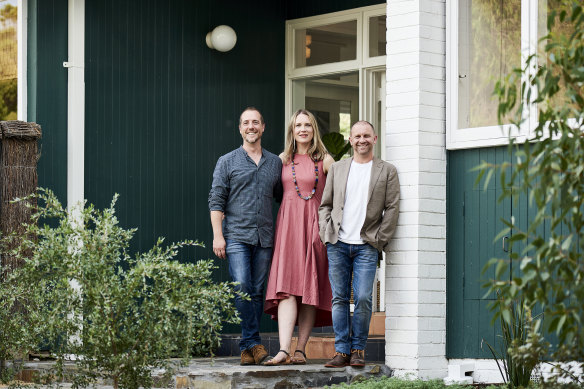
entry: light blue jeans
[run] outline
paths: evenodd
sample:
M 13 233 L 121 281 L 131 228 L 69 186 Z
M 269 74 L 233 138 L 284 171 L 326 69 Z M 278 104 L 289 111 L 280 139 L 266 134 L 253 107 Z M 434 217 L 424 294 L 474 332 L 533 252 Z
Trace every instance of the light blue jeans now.
M 236 241 L 227 239 L 226 242 L 226 253 L 229 264 L 229 271 L 233 281 L 240 283 L 234 288 L 247 294 L 252 300 L 244 300 L 237 295 L 235 299 L 235 305 L 241 319 L 242 337 L 239 345 L 241 351 L 248 349 L 261 343 L 259 328 L 261 316 L 263 312 L 263 296 L 265 281 L 268 275 L 270 267 L 272 252 L 272 248 L 265 248 Z
M 366 345 L 372 311 L 372 298 L 373 284 L 376 272 L 378 260 L 378 251 L 372 246 L 368 244 L 349 244 L 339 241 L 334 244 L 327 243 L 327 251 L 329 263 L 329 276 L 332 292 L 332 311 L 333 327 L 335 334 L 335 350 L 349 355 L 352 349 L 364 350 Z M 351 274 L 353 278 L 353 285 L 354 311 L 352 321 L 350 316 Z

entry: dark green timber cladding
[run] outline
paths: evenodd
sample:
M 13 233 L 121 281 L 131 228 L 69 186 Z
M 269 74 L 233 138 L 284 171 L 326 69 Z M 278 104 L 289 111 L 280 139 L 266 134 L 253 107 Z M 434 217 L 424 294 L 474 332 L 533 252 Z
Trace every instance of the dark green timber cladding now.
M 86 138 L 85 193 L 87 200 L 102 208 L 109 204 L 115 192 L 120 194 L 117 209 L 122 226 L 138 228 L 133 249 L 147 251 L 161 235 L 169 242 L 185 239 L 198 239 L 207 245 L 206 249 L 183 250 L 180 258 L 186 262 L 212 257 L 212 237 L 207 200 L 215 164 L 220 156 L 240 146 L 242 142 L 238 129 L 239 114 L 248 106 L 256 106 L 263 114 L 267 125 L 261 145 L 277 154 L 283 148 L 285 19 L 282 4 L 268 0 L 239 2 L 235 1 L 130 0 L 125 2 L 88 0 L 86 4 Z M 236 31 L 238 39 L 234 49 L 226 53 L 210 50 L 205 43 L 206 34 L 220 24 L 227 24 Z M 217 260 L 216 280 L 229 280 L 227 261 Z M 266 316 L 262 330 L 275 330 L 275 326 Z
M 487 281 L 494 278 L 494 270 L 482 274 L 485 264 L 492 258 L 509 258 L 509 252 L 503 251 L 503 239 L 493 240 L 505 226 L 500 219 L 510 220 L 513 216 L 519 229 L 525 231 L 537 212 L 535 206 L 528 201 L 529 193 L 521 193 L 513 197 L 500 201 L 501 185 L 499 176 L 495 173 L 485 191 L 484 180 L 475 186 L 478 171 L 470 171 L 482 162 L 497 164 L 504 162 L 514 163 L 515 158 L 510 156 L 506 147 L 448 151 L 447 196 L 447 358 L 488 358 L 492 357 L 484 341 L 494 346 L 496 350 L 500 351 L 500 323 L 491 324 L 493 314 L 488 306 L 496 296 L 490 295 L 485 297 L 487 290 L 481 286 Z M 550 227 L 547 221 L 539 228 L 538 233 L 546 240 L 550 235 Z M 510 265 L 505 277 L 520 272 L 519 267 Z M 525 245 L 517 242 L 512 249 L 521 255 Z M 555 335 L 545 334 L 547 339 L 554 345 L 557 340 Z M 562 233 L 565 226 L 559 224 L 557 233 Z M 540 311 L 536 309 L 533 313 L 535 317 Z
M 62 63 L 67 60 L 68 11 L 68 0 L 29 0 L 28 5 L 29 12 L 27 25 L 28 33 L 28 54 L 27 73 L 28 105 L 27 120 L 39 123 L 42 128 L 42 138 L 40 144 L 41 157 L 38 163 L 39 186 L 52 189 L 63 204 L 66 204 L 67 179 L 67 72 Z

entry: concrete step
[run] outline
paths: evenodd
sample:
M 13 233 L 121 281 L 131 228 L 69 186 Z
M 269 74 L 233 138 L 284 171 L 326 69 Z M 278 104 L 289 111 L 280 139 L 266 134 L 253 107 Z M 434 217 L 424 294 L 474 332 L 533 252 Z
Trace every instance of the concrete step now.
M 305 350 L 308 360 L 328 360 L 335 354 L 334 339 L 334 334 L 330 333 L 321 333 L 311 336 Z M 365 351 L 367 361 L 384 363 L 385 355 L 385 340 L 383 336 L 372 335 L 374 336 L 369 336 Z M 221 346 L 216 352 L 216 356 L 240 356 L 239 343 L 241 338 L 240 334 L 223 334 Z M 263 333 L 261 335 L 263 344 L 271 356 L 276 355 L 280 347 L 278 333 Z M 297 337 L 292 337 L 291 351 L 296 349 Z
M 369 363 L 364 368 L 325 368 L 322 361 L 317 361 L 304 365 L 284 365 L 272 367 L 258 366 L 240 366 L 238 357 L 223 357 L 212 360 L 199 359 L 173 378 L 176 389 L 213 389 L 226 388 L 255 389 L 264 388 L 269 389 L 306 388 L 320 388 L 334 384 L 349 383 L 368 378 L 392 375 L 392 370 L 382 364 Z

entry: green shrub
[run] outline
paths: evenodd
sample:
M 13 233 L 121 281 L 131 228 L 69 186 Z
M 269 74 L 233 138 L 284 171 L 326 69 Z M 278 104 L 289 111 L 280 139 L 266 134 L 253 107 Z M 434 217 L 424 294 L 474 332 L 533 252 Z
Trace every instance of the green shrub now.
M 174 259 L 182 246 L 201 246 L 199 242 L 185 241 L 163 247 L 161 238 L 150 251 L 131 257 L 127 251 L 135 230 L 121 229 L 115 216 L 115 196 L 110 207 L 102 211 L 90 206 L 70 212 L 65 211 L 52 192 L 42 189 L 39 196 L 39 206 L 24 236 L 4 238 L 18 240 L 18 248 L 12 253 L 18 257 L 29 257 L 24 266 L 10 274 L 10 283 L 26 307 L 23 317 L 41 318 L 43 323 L 40 334 L 58 359 L 59 367 L 68 355 L 75 355 L 77 368 L 74 380 L 77 385 L 82 385 L 100 378 L 110 378 L 115 387 L 134 388 L 152 386 L 151 368 L 170 368 L 168 358 L 181 356 L 186 361 L 192 354 L 201 355 L 208 354 L 219 345 L 222 322 L 235 323 L 239 321 L 232 300 L 234 295 L 232 283 L 214 283 L 211 278 L 213 265 L 211 260 L 194 263 L 180 263 Z M 27 334 L 27 339 L 38 338 L 37 334 Z M 30 307 L 26 301 L 34 302 Z

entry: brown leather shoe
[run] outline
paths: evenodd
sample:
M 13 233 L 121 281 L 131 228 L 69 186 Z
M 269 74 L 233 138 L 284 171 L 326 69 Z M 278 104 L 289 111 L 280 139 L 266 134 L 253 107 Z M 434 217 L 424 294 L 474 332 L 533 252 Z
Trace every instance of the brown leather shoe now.
M 241 353 L 241 365 L 251 365 L 255 364 L 255 361 L 253 356 L 250 350 L 243 350 Z
M 259 344 L 255 346 L 254 346 L 250 349 L 252 356 L 253 354 L 254 363 L 258 365 L 262 365 L 260 364 L 268 357 L 268 353 L 263 345 Z
M 325 364 L 325 367 L 335 368 L 338 367 L 344 367 L 350 364 L 350 358 L 348 354 L 341 353 L 339 352 L 335 352 L 335 354 L 333 358 Z
M 365 366 L 365 357 L 364 350 L 352 349 L 354 350 L 351 350 L 350 362 L 350 366 L 357 367 L 361 367 Z

